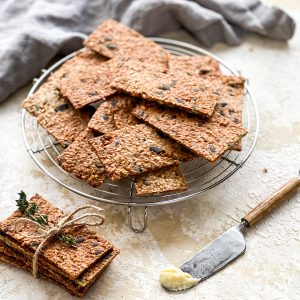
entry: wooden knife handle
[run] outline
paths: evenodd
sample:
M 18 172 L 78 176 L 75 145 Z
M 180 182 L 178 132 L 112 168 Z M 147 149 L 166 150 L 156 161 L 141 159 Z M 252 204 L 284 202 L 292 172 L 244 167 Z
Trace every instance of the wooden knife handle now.
M 242 219 L 242 221 L 246 221 L 246 225 L 247 227 L 251 227 L 253 226 L 262 219 L 266 216 L 281 203 L 288 199 L 287 197 L 283 197 L 285 196 L 289 193 L 295 191 L 300 185 L 300 179 L 298 178 L 292 178 L 278 190 L 272 195 L 267 198 L 259 204 L 254 208 L 247 214 Z

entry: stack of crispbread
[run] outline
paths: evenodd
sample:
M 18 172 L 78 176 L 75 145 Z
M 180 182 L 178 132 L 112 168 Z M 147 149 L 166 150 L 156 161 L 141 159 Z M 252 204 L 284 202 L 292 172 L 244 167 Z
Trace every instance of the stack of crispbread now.
M 59 163 L 66 171 L 93 186 L 98 186 L 106 179 L 119 180 L 125 177 L 134 178 L 137 195 L 143 195 L 186 190 L 187 185 L 179 167 L 181 162 L 202 157 L 213 163 L 217 160 L 229 149 L 241 150 L 241 139 L 247 132 L 242 125 L 242 113 L 244 93 L 244 79 L 240 77 L 222 75 L 218 61 L 206 56 L 177 56 L 170 54 L 157 44 L 129 28 L 113 20 L 106 20 L 84 41 L 85 49 L 60 67 L 34 95 L 24 100 L 23 105 L 32 114 L 37 117 L 39 123 L 63 145 L 70 145 L 57 158 Z
M 99 277 L 105 269 L 120 252 L 108 241 L 94 232 L 88 229 L 86 225 L 69 228 L 66 232 L 76 238 L 75 242 L 75 246 L 68 245 L 56 237 L 52 238 L 43 250 L 38 261 L 38 275 L 44 278 L 54 281 L 63 287 L 73 295 L 82 297 L 86 292 Z M 10 216 L 0 223 L 0 261 L 2 261 L 31 272 L 32 270 L 32 262 L 34 253 L 43 238 L 34 238 L 24 237 L 23 235 L 29 236 L 37 234 L 36 227 L 30 224 L 16 229 L 15 222 L 24 215 L 19 209 Z M 56 225 L 65 215 L 61 210 L 50 203 L 37 194 L 30 199 L 29 203 L 35 203 L 38 207 L 39 214 L 46 214 L 48 217 L 48 226 Z

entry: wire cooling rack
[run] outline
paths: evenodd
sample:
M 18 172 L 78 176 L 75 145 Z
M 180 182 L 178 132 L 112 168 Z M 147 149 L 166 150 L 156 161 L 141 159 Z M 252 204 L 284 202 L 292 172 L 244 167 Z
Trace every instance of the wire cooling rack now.
M 256 104 L 253 99 L 247 81 L 245 89 L 244 107 L 243 118 L 244 127 L 248 129 L 248 133 L 242 142 L 243 146 L 243 151 L 229 151 L 213 164 L 201 158 L 196 159 L 191 162 L 183 163 L 180 167 L 185 177 L 188 184 L 188 190 L 183 192 L 168 193 L 151 196 L 136 196 L 134 190 L 132 181 L 127 179 L 116 182 L 107 181 L 98 188 L 94 188 L 81 181 L 63 170 L 58 164 L 56 159 L 58 154 L 64 150 L 37 122 L 35 117 L 33 117 L 24 109 L 22 113 L 22 132 L 27 151 L 39 168 L 52 179 L 64 187 L 71 191 L 88 198 L 113 204 L 125 205 L 128 206 L 128 218 L 129 226 L 136 232 L 141 232 L 147 227 L 147 207 L 173 203 L 189 199 L 196 195 L 201 194 L 215 187 L 223 182 L 243 166 L 251 154 L 255 146 L 258 134 L 259 121 Z M 207 55 L 219 61 L 223 73 L 231 75 L 239 75 L 239 72 L 235 71 L 219 58 L 207 51 L 193 45 L 178 41 L 161 38 L 154 38 L 152 39 L 173 54 L 178 55 Z M 74 52 L 60 60 L 56 63 L 46 70 L 42 70 L 42 74 L 39 78 L 35 78 L 33 86 L 28 95 L 32 95 L 47 78 L 54 71 L 63 63 L 74 56 L 78 52 Z M 144 213 L 144 224 L 139 228 L 134 228 L 132 222 L 131 211 L 133 206 L 142 206 L 145 208 Z

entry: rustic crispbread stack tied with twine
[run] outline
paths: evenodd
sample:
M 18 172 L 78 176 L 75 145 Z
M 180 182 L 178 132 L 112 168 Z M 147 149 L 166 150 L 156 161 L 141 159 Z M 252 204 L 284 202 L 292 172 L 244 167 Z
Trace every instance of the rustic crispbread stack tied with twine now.
M 67 223 L 72 221 L 70 214 L 69 219 L 61 210 L 54 206 L 39 195 L 37 194 L 30 199 L 29 203 L 37 205 L 39 214 L 48 216 L 48 222 L 47 226 L 42 226 L 44 231 L 37 230 L 41 226 L 27 217 L 19 210 L 15 211 L 12 215 L 0 223 L 0 260 L 24 269 L 35 272 L 45 278 L 56 282 L 69 291 L 72 295 L 83 296 L 89 288 L 98 278 L 113 259 L 120 252 L 109 241 L 87 228 L 86 224 L 92 224 L 86 221 L 86 217 L 101 216 L 95 212 L 82 215 L 76 218 L 74 214 L 74 222 L 78 222 L 82 218 L 82 225 L 70 224 Z M 66 244 L 57 237 L 63 232 L 66 234 L 71 235 L 75 238 L 76 246 L 73 247 Z M 38 258 L 36 258 L 36 252 L 43 242 L 46 242 L 38 254 Z M 88 206 L 76 210 L 90 208 L 92 207 Z M 52 240 L 46 241 L 47 236 Z M 95 224 L 102 223 L 96 220 Z

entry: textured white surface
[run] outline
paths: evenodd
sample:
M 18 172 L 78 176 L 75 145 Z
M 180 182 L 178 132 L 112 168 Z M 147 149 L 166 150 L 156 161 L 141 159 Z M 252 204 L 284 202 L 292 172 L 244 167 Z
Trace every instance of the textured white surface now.
M 286 44 L 250 36 L 243 45 L 233 48 L 218 46 L 210 50 L 248 77 L 259 108 L 261 123 L 260 135 L 256 150 L 244 167 L 227 181 L 215 189 L 198 198 L 179 204 L 149 209 L 149 228 L 142 234 L 134 234 L 127 226 L 126 208 L 100 204 L 106 211 L 109 220 L 105 228 L 99 230 L 121 248 L 122 252 L 118 258 L 89 292 L 84 299 L 283 299 L 300 299 L 300 191 L 265 220 L 246 233 L 247 249 L 245 254 L 225 269 L 192 289 L 178 294 L 168 293 L 159 286 L 159 270 L 171 264 L 178 265 L 228 228 L 237 223 L 243 215 L 292 176 L 296 176 L 300 166 L 300 103 L 299 98 L 300 70 L 300 35 L 299 30 L 293 40 Z M 92 202 L 63 189 L 44 175 L 34 164 L 26 153 L 21 136 L 20 117 L 21 111 L 20 102 L 30 87 L 26 86 L 0 106 L 0 220 L 9 215 L 15 208 L 16 193 L 22 188 L 29 194 L 39 192 L 63 209 L 68 210 Z M 0 263 L 0 299 L 50 299 L 73 299 L 65 291 L 53 284 L 41 279 L 35 279 L 28 273 Z M 195 42 L 183 33 L 173 33 L 167 37 Z M 300 23 L 300 13 L 293 12 L 298 25 Z

